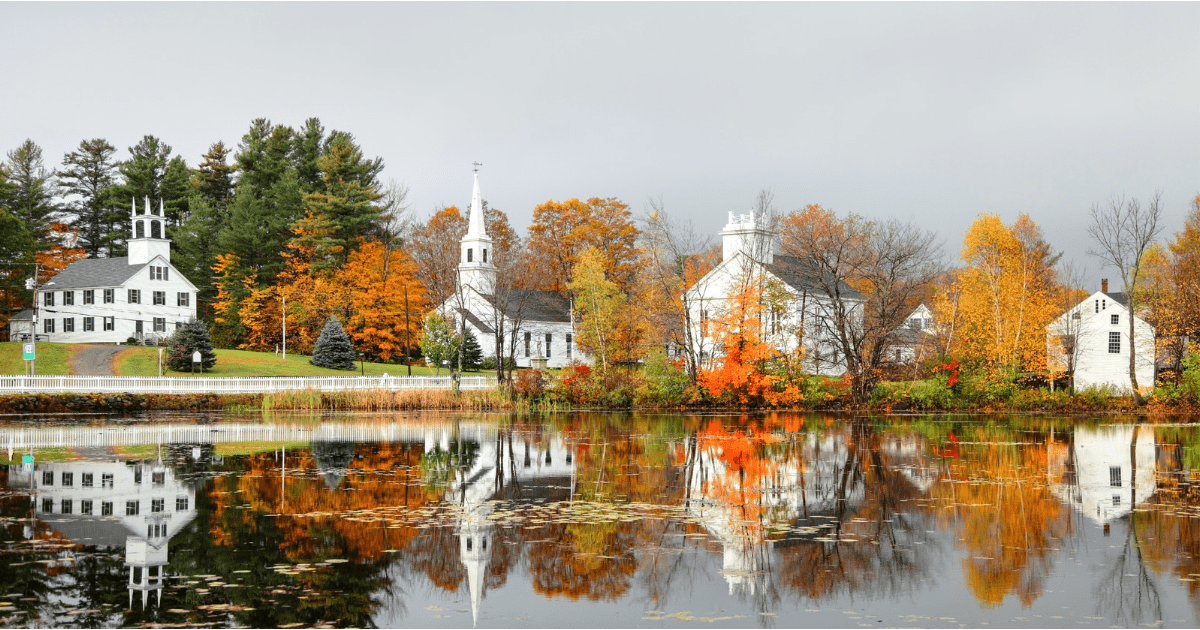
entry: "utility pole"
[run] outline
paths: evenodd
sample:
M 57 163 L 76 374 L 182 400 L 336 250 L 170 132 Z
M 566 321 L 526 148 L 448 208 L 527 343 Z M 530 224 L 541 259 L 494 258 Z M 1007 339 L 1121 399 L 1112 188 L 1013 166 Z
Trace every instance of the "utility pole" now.
M 281 296 L 282 300 L 282 334 L 283 338 L 282 347 L 282 358 L 286 361 L 286 296 Z

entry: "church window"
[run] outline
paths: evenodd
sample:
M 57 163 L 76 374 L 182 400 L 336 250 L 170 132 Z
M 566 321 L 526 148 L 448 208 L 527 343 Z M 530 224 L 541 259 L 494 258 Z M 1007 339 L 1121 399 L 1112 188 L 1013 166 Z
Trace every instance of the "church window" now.
M 187 496 L 179 496 L 176 500 L 176 511 L 184 511 L 188 510 L 188 505 L 189 501 Z
M 1121 352 L 1121 333 L 1117 332 L 1109 332 L 1108 351 L 1109 353 L 1118 354 Z
M 74 291 L 63 291 L 63 305 L 74 305 Z
M 531 332 L 525 332 L 524 337 L 524 343 L 525 357 L 530 357 L 531 353 Z
M 83 303 L 86 305 L 90 305 L 94 304 L 94 290 L 84 290 L 83 295 Z
M 103 299 L 103 303 L 114 303 L 115 298 L 114 295 L 115 292 L 114 289 L 104 289 Z
M 1110 472 L 1110 487 L 1122 487 L 1122 479 L 1121 468 L 1118 466 L 1110 466 L 1109 470 Z
M 165 296 L 166 292 L 164 291 L 153 291 L 153 305 L 164 305 L 165 307 L 166 300 Z
M 545 338 L 546 347 L 545 348 L 545 357 L 549 358 L 551 355 L 551 351 L 552 333 L 546 333 Z
M 487 248 L 483 248 L 482 251 L 482 262 L 487 263 L 488 261 L 488 252 Z
M 127 289 L 127 299 L 128 303 L 133 304 L 140 304 L 140 290 L 136 289 Z
M 473 249 L 468 247 L 467 252 L 467 262 L 473 262 Z

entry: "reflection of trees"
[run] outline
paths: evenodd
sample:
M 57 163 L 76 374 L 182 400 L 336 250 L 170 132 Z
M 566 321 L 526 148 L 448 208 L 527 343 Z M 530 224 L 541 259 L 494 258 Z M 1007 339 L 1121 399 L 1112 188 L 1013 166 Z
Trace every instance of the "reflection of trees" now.
M 940 521 L 953 523 L 960 543 L 969 554 L 962 562 L 965 580 L 979 602 L 986 607 L 999 605 L 1007 594 L 1015 594 L 1027 608 L 1041 595 L 1043 582 L 1053 567 L 1053 554 L 1062 540 L 1072 534 L 1070 511 L 1050 491 L 1047 475 L 1047 444 L 1016 443 L 1011 436 L 986 434 L 984 428 L 976 428 L 977 435 L 967 440 L 975 444 L 961 449 L 961 459 L 948 462 L 948 483 L 937 484 L 933 495 L 939 508 Z
M 845 449 L 828 453 L 812 447 L 807 464 L 812 470 L 804 479 L 806 486 L 832 493 L 832 501 L 816 505 L 816 512 L 802 514 L 795 524 L 819 529 L 813 534 L 791 535 L 781 543 L 780 582 L 804 597 L 818 600 L 845 593 L 871 597 L 891 597 L 910 592 L 931 576 L 930 559 L 937 550 L 923 534 L 929 527 L 930 515 L 920 502 L 926 495 L 922 488 L 932 477 L 919 440 L 880 434 L 866 419 L 856 419 L 847 427 L 831 432 Z M 825 466 L 827 479 L 820 478 L 820 458 L 844 458 L 838 466 Z

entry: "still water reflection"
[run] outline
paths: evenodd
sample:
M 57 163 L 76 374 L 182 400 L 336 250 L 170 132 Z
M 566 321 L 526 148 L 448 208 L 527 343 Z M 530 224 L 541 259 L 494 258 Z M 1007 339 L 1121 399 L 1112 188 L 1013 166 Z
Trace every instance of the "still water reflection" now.
M 1196 489 L 1200 431 L 1190 426 L 1081 423 L 1055 419 L 950 417 L 852 418 L 813 415 L 707 416 L 564 414 L 532 417 L 350 415 L 320 418 L 152 418 L 116 424 L 0 425 L 0 447 L 8 457 L 0 472 L 0 626 L 107 626 L 167 625 L 449 627 L 650 626 L 973 626 L 987 624 L 1023 627 L 1196 626 L 1200 609 L 1200 541 Z

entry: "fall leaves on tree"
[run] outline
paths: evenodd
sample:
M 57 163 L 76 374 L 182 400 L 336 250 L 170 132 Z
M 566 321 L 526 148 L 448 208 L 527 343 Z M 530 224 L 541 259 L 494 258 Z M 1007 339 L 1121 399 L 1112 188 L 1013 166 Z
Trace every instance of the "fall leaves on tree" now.
M 549 276 L 542 288 L 562 292 L 566 291 L 574 267 L 583 251 L 590 247 L 598 249 L 603 256 L 605 274 L 623 293 L 628 293 L 642 265 L 642 255 L 636 244 L 638 232 L 627 205 L 613 198 L 591 198 L 584 202 L 574 198 L 564 202 L 548 201 L 534 208 L 533 221 L 529 228 L 529 250 L 540 260 L 539 264 L 548 270 Z

